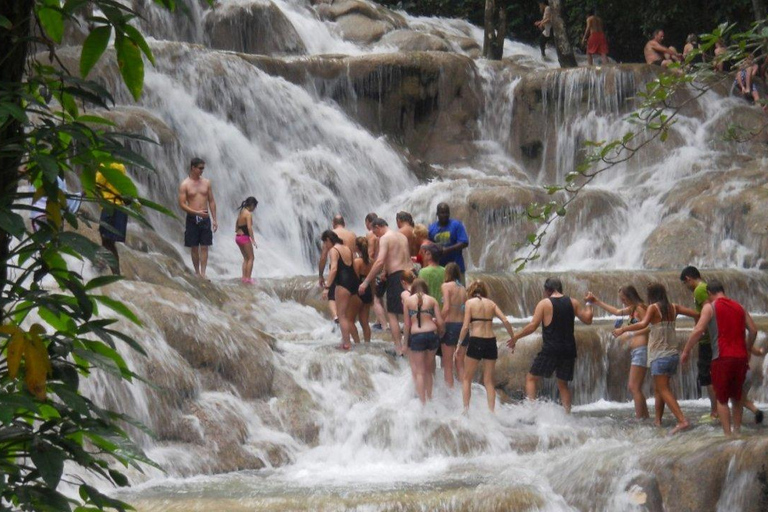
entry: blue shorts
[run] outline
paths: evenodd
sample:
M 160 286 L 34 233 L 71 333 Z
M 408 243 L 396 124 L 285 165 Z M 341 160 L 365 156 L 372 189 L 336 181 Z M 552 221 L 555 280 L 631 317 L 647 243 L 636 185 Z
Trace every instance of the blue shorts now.
M 462 322 L 445 322 L 445 333 L 442 339 L 442 343 L 448 346 L 457 346 L 459 339 L 460 334 L 463 324 Z
M 648 367 L 648 353 L 647 346 L 642 346 L 631 350 L 631 365 L 646 368 Z
M 674 354 L 676 355 L 664 356 L 656 359 L 652 361 L 650 367 L 652 376 L 663 375 L 673 376 L 676 372 L 679 364 L 679 354 Z
M 429 350 L 436 351 L 439 346 L 439 339 L 436 332 L 432 331 L 433 332 L 415 333 L 410 335 L 409 349 L 413 351 L 425 351 Z

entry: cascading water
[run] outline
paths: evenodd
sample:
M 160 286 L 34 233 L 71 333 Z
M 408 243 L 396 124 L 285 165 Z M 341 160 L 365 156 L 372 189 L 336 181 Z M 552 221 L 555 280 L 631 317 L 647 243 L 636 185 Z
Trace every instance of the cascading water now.
M 215 284 L 201 283 L 184 273 L 174 249 L 186 260 L 180 221 L 152 217 L 160 237 L 139 232 L 121 258 L 135 280 L 114 285 L 106 291 L 128 303 L 144 321 L 144 328 L 127 327 L 149 351 L 148 359 L 125 354 L 137 373 L 149 376 L 154 385 L 116 386 L 108 375 L 97 374 L 86 383 L 88 394 L 139 419 L 157 433 L 156 439 L 131 431 L 138 442 L 165 471 L 131 475 L 138 488 L 121 494 L 141 510 L 752 510 L 755 497 L 767 492 L 759 477 L 768 445 L 751 426 L 741 442 L 724 442 L 718 429 L 704 424 L 671 440 L 644 422 L 635 422 L 626 384 L 629 361 L 628 345 L 610 335 L 611 320 L 577 328 L 578 351 L 572 417 L 552 402 L 523 403 L 523 380 L 542 340 L 538 334 L 520 341 L 514 355 L 502 346 L 496 377 L 500 397 L 495 416 L 486 410 L 484 388 L 475 383 L 469 415 L 461 415 L 461 394 L 446 387 L 438 368 L 434 400 L 423 408 L 415 398 L 406 362 L 384 353 L 386 334 L 346 354 L 331 349 L 339 340 L 328 321 L 313 277 L 319 235 L 335 212 L 344 214 L 351 228 L 361 234 L 364 214 L 374 210 L 393 224 L 395 211 L 408 210 L 418 222 L 431 223 L 437 203 L 446 201 L 467 226 L 472 241 L 465 257 L 472 273 L 490 282 L 493 296 L 518 327 L 533 313 L 545 273 L 562 271 L 567 292 L 578 297 L 590 290 L 612 303 L 618 286 L 630 282 L 642 289 L 652 278 L 665 282 L 675 302 L 693 302 L 677 279 L 680 261 L 731 270 L 707 273 L 731 285 L 734 296 L 754 312 L 768 313 L 763 255 L 766 247 L 755 189 L 766 186 L 759 161 L 747 160 L 754 146 L 725 144 L 716 136 L 733 113 L 752 119 L 739 103 L 710 93 L 682 112 L 668 139 L 595 180 L 547 238 L 543 257 L 531 266 L 539 272 L 508 276 L 526 235 L 537 227 L 524 217 L 526 204 L 550 200 L 540 186 L 560 180 L 577 165 L 584 140 L 608 141 L 632 127 L 624 120 L 636 94 L 653 75 L 644 65 L 553 71 L 533 47 L 508 41 L 503 64 L 478 59 L 483 31 L 463 21 L 408 16 L 360 0 L 325 4 L 298 0 L 221 1 L 215 11 L 195 3 L 188 17 L 169 16 L 150 3 L 136 0 L 158 64 L 147 72 L 144 98 L 134 106 L 107 64 L 96 72 L 115 93 L 118 106 L 108 115 L 120 125 L 135 127 L 160 144 L 140 147 L 159 173 L 136 177 L 146 196 L 172 207 L 191 156 L 202 156 L 217 199 L 220 228 L 209 261 Z M 233 243 L 235 208 L 248 194 L 257 196 L 255 274 L 263 280 L 257 288 L 237 286 L 228 279 L 239 274 L 240 255 Z M 695 420 L 709 408 L 696 386 L 694 365 L 688 364 L 672 382 L 687 415 Z M 764 359 L 754 357 L 752 399 L 768 401 Z M 265 43 L 257 13 L 269 14 L 273 55 L 246 55 Z M 708 208 L 702 197 L 716 197 L 728 207 Z M 692 323 L 679 323 L 679 341 L 686 339 Z M 541 393 L 556 399 L 554 382 L 546 382 Z

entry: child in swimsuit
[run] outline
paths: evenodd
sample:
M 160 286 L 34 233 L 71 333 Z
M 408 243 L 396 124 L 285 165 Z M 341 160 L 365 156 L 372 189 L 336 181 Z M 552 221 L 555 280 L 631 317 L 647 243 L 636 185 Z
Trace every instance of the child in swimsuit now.
M 257 198 L 250 196 L 243 201 L 238 209 L 239 213 L 236 220 L 236 232 L 235 241 L 243 256 L 242 273 L 241 282 L 245 284 L 253 284 L 254 282 L 251 276 L 254 262 L 254 250 L 257 246 L 254 235 L 252 220 L 252 214 L 258 204 Z

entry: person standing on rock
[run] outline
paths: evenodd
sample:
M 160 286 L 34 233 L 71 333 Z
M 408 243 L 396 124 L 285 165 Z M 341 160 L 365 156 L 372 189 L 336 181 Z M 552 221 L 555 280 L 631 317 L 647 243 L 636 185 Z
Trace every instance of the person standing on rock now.
M 551 10 L 548 0 L 539 0 L 538 4 L 543 18 L 533 24 L 541 31 L 539 42 L 542 59 L 546 58 L 546 47 L 548 43 L 552 38 L 552 23 Z
M 445 267 L 444 282 L 441 287 L 441 292 L 443 299 L 441 312 L 445 323 L 445 333 L 441 342 L 442 365 L 447 386 L 452 389 L 454 384 L 454 376 L 461 382 L 463 374 L 464 357 L 453 357 L 454 353 L 458 347 L 459 338 L 463 324 L 465 305 L 467 298 L 467 292 L 460 280 L 460 271 L 458 265 L 452 262 Z
M 254 259 L 254 250 L 257 246 L 255 239 L 252 215 L 258 204 L 257 198 L 249 195 L 241 204 L 238 209 L 238 215 L 235 224 L 236 228 L 235 241 L 243 257 L 242 272 L 241 282 L 244 284 L 254 284 L 252 274 Z
M 372 229 L 379 241 L 379 248 L 377 257 L 370 271 L 359 287 L 359 295 L 363 296 L 367 289 L 383 269 L 386 273 L 387 316 L 396 350 L 401 356 L 404 352 L 398 316 L 403 310 L 400 295 L 403 290 L 401 279 L 403 271 L 412 269 L 408 240 L 401 232 L 390 230 L 387 223 L 384 219 L 378 218 L 372 222 Z
M 385 287 L 383 282 L 377 277 L 375 284 L 375 288 L 373 296 L 373 308 L 376 319 L 376 323 L 373 324 L 372 329 L 376 331 L 382 331 L 387 324 L 386 312 L 383 303 L 382 299 L 385 293 Z M 367 214 L 364 220 L 367 232 L 366 237 L 368 244 L 368 250 L 369 258 L 372 262 L 376 260 L 378 253 L 378 249 L 379 243 L 378 239 L 372 230 L 372 222 L 379 217 L 372 212 Z
M 568 383 L 573 380 L 575 364 L 577 354 L 574 331 L 575 318 L 578 317 L 584 324 L 591 325 L 593 317 L 593 310 L 590 302 L 583 307 L 579 301 L 564 295 L 560 279 L 549 277 L 544 284 L 545 298 L 537 304 L 531 322 L 507 343 L 513 350 L 518 340 L 532 333 L 541 325 L 543 342 L 541 350 L 534 360 L 525 382 L 526 394 L 529 400 L 536 400 L 538 383 L 541 378 L 549 378 L 555 373 L 561 401 L 566 413 L 570 414 L 572 399 Z
M 710 337 L 706 330 L 699 339 L 697 367 L 697 381 L 699 386 L 706 389 L 709 398 L 711 409 L 711 418 L 716 420 L 718 413 L 715 397 L 712 387 L 711 373 L 710 369 L 712 360 L 712 347 Z M 707 283 L 703 280 L 699 270 L 693 266 L 687 266 L 682 271 L 680 275 L 680 280 L 683 285 L 693 293 L 694 301 L 696 312 L 700 314 L 704 306 L 709 299 L 707 291 Z
M 205 166 L 205 161 L 196 157 L 191 160 L 189 175 L 180 185 L 178 197 L 178 203 L 180 207 L 186 214 L 185 237 L 185 246 L 190 248 L 192 261 L 195 273 L 203 279 L 207 279 L 206 272 L 208 257 L 208 248 L 213 244 L 213 234 L 218 228 L 215 200 L 211 181 L 202 177 Z
M 335 323 L 339 323 L 336 304 L 335 293 L 335 284 L 331 281 L 326 287 L 326 282 L 324 278 L 324 273 L 328 257 L 328 252 L 329 248 L 323 243 L 318 267 L 319 275 L 318 286 L 324 289 L 328 289 L 327 298 L 329 305 L 329 310 L 333 318 Z M 355 234 L 351 231 L 346 229 L 345 220 L 342 215 L 338 214 L 332 218 L 332 230 L 342 241 L 344 246 L 346 247 L 354 254 L 357 250 Z
M 690 424 L 681 409 L 670 385 L 671 377 L 677 373 L 680 360 L 675 327 L 675 320 L 678 315 L 689 316 L 698 320 L 698 314 L 693 310 L 669 302 L 665 286 L 660 283 L 650 283 L 647 288 L 647 296 L 650 304 L 643 319 L 635 324 L 620 327 L 614 330 L 614 336 L 618 337 L 627 332 L 636 332 L 650 327 L 648 346 L 648 358 L 654 383 L 655 403 L 655 426 L 661 426 L 662 419 L 665 405 L 669 407 L 678 422 L 675 428 L 671 429 L 670 434 L 674 434 L 690 427 Z
M 682 364 L 686 363 L 694 346 L 707 331 L 711 338 L 712 356 L 711 370 L 712 384 L 716 395 L 718 414 L 721 425 L 726 436 L 739 433 L 741 428 L 743 407 L 746 396 L 743 392 L 743 386 L 748 369 L 749 355 L 757 335 L 757 328 L 752 318 L 739 303 L 725 295 L 724 287 L 719 281 L 711 280 L 706 287 L 709 300 L 702 308 L 700 317 L 687 342 L 682 354 Z M 727 406 L 730 399 L 732 410 Z
M 396 223 L 399 231 L 408 238 L 409 246 L 410 256 L 414 257 L 418 254 L 419 247 L 416 242 L 414 231 L 415 226 L 412 215 L 409 212 L 401 211 L 396 214 Z
M 99 230 L 102 246 L 113 255 L 115 261 L 109 264 L 113 275 L 120 275 L 119 255 L 116 244 L 125 242 L 126 238 L 128 217 L 127 213 L 117 206 L 125 206 L 127 199 L 122 197 L 99 169 L 95 177 L 96 185 L 98 191 L 107 204 L 102 210 L 100 217 Z M 115 170 L 124 175 L 127 173 L 124 165 L 119 163 L 111 163 L 108 168 Z
M 628 334 L 631 353 L 631 363 L 629 375 L 628 388 L 634 399 L 636 419 L 648 419 L 649 415 L 646 399 L 642 389 L 648 366 L 648 329 Z M 630 325 L 636 323 L 644 318 L 647 306 L 643 301 L 635 287 L 630 285 L 619 288 L 619 297 L 624 307 L 617 308 L 605 303 L 590 292 L 585 296 L 585 302 L 595 304 L 613 315 L 628 316 Z M 623 319 L 618 319 L 616 328 L 623 323 Z
M 359 278 L 354 269 L 354 251 L 350 250 L 336 232 L 329 230 L 322 232 L 321 239 L 324 251 L 330 259 L 329 285 L 324 286 L 323 298 L 327 298 L 330 290 L 330 283 L 335 284 L 338 310 L 338 318 L 341 330 L 341 345 L 337 348 L 344 350 L 350 350 L 350 336 L 358 344 L 359 340 L 354 322 L 354 317 L 357 311 L 351 302 L 360 300 L 356 293 L 359 285 Z
M 436 212 L 438 220 L 429 226 L 429 236 L 430 240 L 440 246 L 442 250 L 439 264 L 444 266 L 451 262 L 455 262 L 459 266 L 462 276 L 461 281 L 464 282 L 464 276 L 466 269 L 462 252 L 469 244 L 469 238 L 463 224 L 458 220 L 450 218 L 450 209 L 447 203 L 440 203 L 437 207 Z
M 607 58 L 608 50 L 608 43 L 604 32 L 603 21 L 596 13 L 596 9 L 591 9 L 590 14 L 586 21 L 586 27 L 582 42 L 586 45 L 588 65 L 593 66 L 593 56 L 599 54 L 601 57 L 601 65 L 606 65 L 608 62 Z
M 434 377 L 435 355 L 439 346 L 439 342 L 444 326 L 438 302 L 434 297 L 430 296 L 427 283 L 422 279 L 416 279 L 412 282 L 410 295 L 403 300 L 404 330 L 404 337 L 407 341 L 409 348 L 409 359 L 415 386 L 419 398 L 423 404 L 432 398 Z

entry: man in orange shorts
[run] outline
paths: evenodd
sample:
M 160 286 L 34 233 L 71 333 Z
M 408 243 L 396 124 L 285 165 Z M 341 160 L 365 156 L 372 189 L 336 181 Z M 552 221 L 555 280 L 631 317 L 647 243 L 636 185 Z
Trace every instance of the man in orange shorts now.
M 587 50 L 588 66 L 593 66 L 593 55 L 597 54 L 601 55 L 601 65 L 607 64 L 608 45 L 603 26 L 603 20 L 596 15 L 596 11 L 592 9 L 587 19 L 585 32 L 581 43 L 586 44 Z
M 739 433 L 742 420 L 743 407 L 746 397 L 742 391 L 745 378 L 748 369 L 749 353 L 757 335 L 757 328 L 752 318 L 739 303 L 725 295 L 724 288 L 720 281 L 710 280 L 707 284 L 707 292 L 709 300 L 702 308 L 700 317 L 683 351 L 681 361 L 684 365 L 689 358 L 692 349 L 705 331 L 709 331 L 712 349 L 711 379 L 717 402 L 718 415 L 723 429 L 726 436 Z M 728 406 L 729 399 L 732 405 L 733 415 Z M 733 420 L 731 429 L 731 416 Z

